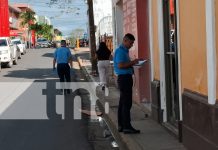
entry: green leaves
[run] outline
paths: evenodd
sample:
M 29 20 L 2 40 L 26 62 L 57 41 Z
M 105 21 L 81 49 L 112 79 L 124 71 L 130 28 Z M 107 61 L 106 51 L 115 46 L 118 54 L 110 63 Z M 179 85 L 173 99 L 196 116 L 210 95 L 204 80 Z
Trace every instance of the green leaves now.
M 53 27 L 52 25 L 42 24 L 35 23 L 36 19 L 35 16 L 35 12 L 29 11 L 25 11 L 27 12 L 22 12 L 20 16 L 21 20 L 22 20 L 21 22 L 21 26 L 25 27 L 26 26 L 27 26 L 29 31 L 32 30 L 34 30 L 36 32 L 37 36 L 40 36 L 45 38 L 49 40 L 53 39 L 52 38 L 53 30 L 52 32 Z
M 21 25 L 22 26 L 24 27 L 26 24 L 28 27 L 32 24 L 34 24 L 34 22 L 36 19 L 34 15 L 35 15 L 35 12 L 29 11 L 25 11 L 27 12 L 22 12 L 20 16 L 21 20 L 22 18 Z

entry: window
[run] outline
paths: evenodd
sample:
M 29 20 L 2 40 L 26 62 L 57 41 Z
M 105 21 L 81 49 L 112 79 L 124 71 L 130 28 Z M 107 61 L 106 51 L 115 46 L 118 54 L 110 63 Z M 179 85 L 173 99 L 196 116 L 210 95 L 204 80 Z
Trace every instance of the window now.
M 5 39 L 0 39 L 0 46 L 7 46 L 7 43 Z

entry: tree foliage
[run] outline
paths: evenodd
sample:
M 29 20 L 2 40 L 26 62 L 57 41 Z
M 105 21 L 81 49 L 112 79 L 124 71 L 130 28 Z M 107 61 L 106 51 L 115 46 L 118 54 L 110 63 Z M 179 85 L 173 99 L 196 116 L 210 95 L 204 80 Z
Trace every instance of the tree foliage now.
M 35 31 L 37 35 L 37 37 L 43 37 L 49 40 L 52 40 L 53 33 L 52 32 L 53 27 L 52 25 L 42 24 L 34 23 L 36 24 L 32 24 L 30 27 L 30 29 Z
M 83 37 L 85 30 L 83 29 L 78 28 L 78 29 L 73 30 L 70 37 L 69 36 L 69 40 L 72 42 L 70 43 L 76 43 L 76 39 L 79 38 L 79 39 Z
M 52 25 L 42 24 L 41 25 L 41 30 L 38 31 L 38 34 L 45 38 L 49 40 L 51 40 L 53 35 L 52 36 L 52 32 L 53 26 Z
M 52 25 L 42 24 L 34 23 L 36 19 L 34 15 L 35 15 L 35 13 L 31 11 L 25 11 L 27 12 L 22 12 L 20 16 L 21 20 L 22 20 L 21 22 L 21 26 L 28 26 L 28 30 L 31 31 L 29 30 L 34 30 L 36 33 L 38 38 L 39 37 L 43 37 L 49 40 L 51 40 L 53 35 L 52 36 L 52 32 L 53 26 Z
M 62 32 L 60 30 L 56 29 L 54 29 L 54 34 L 60 36 L 62 36 Z
M 37 34 L 38 34 L 41 29 L 42 31 L 42 26 L 40 24 L 36 23 L 34 25 L 33 23 L 30 27 L 31 30 L 35 30 Z
M 21 23 L 21 27 L 22 25 L 23 27 L 27 25 L 28 27 L 29 28 L 31 24 L 33 24 L 36 19 L 34 15 L 35 15 L 35 12 L 29 11 L 25 11 L 27 12 L 22 12 L 20 16 L 21 20 L 22 19 Z

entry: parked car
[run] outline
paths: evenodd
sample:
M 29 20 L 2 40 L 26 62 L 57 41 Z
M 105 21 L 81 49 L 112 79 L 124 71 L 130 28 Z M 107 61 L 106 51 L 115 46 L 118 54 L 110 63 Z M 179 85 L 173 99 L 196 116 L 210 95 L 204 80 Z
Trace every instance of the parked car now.
M 0 58 L 0 72 L 1 70 L 1 56 Z
M 55 48 L 61 47 L 61 45 L 60 41 L 53 41 L 53 43 L 52 47 Z
M 0 37 L 0 52 L 1 64 L 5 65 L 10 68 L 14 64 L 15 66 L 18 62 L 17 59 L 18 61 L 19 49 L 18 50 L 17 46 L 13 45 L 9 37 Z
M 36 47 L 39 48 L 46 48 L 50 47 L 49 41 L 47 39 L 43 38 L 38 38 L 40 39 L 37 39 Z
M 26 46 L 24 42 L 20 39 L 14 39 L 12 40 L 11 40 L 13 44 L 18 46 L 20 50 L 21 54 L 25 54 L 26 52 Z

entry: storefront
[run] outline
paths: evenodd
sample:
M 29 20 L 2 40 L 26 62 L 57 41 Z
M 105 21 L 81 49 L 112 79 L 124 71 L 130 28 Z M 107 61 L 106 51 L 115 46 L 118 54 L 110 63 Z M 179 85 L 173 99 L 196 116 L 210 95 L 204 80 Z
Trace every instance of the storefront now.
M 164 0 L 166 1 L 158 0 L 156 1 L 150 0 L 150 25 L 152 41 L 151 42 L 151 52 L 153 56 L 153 69 L 154 77 L 152 83 L 152 113 L 159 122 L 168 127 L 178 135 L 185 146 L 190 150 L 194 149 L 203 150 L 207 149 L 213 150 L 217 149 L 218 142 L 217 117 L 218 113 L 217 100 L 217 60 L 217 46 L 217 16 L 218 4 L 213 0 L 199 0 L 196 5 L 196 0 Z

